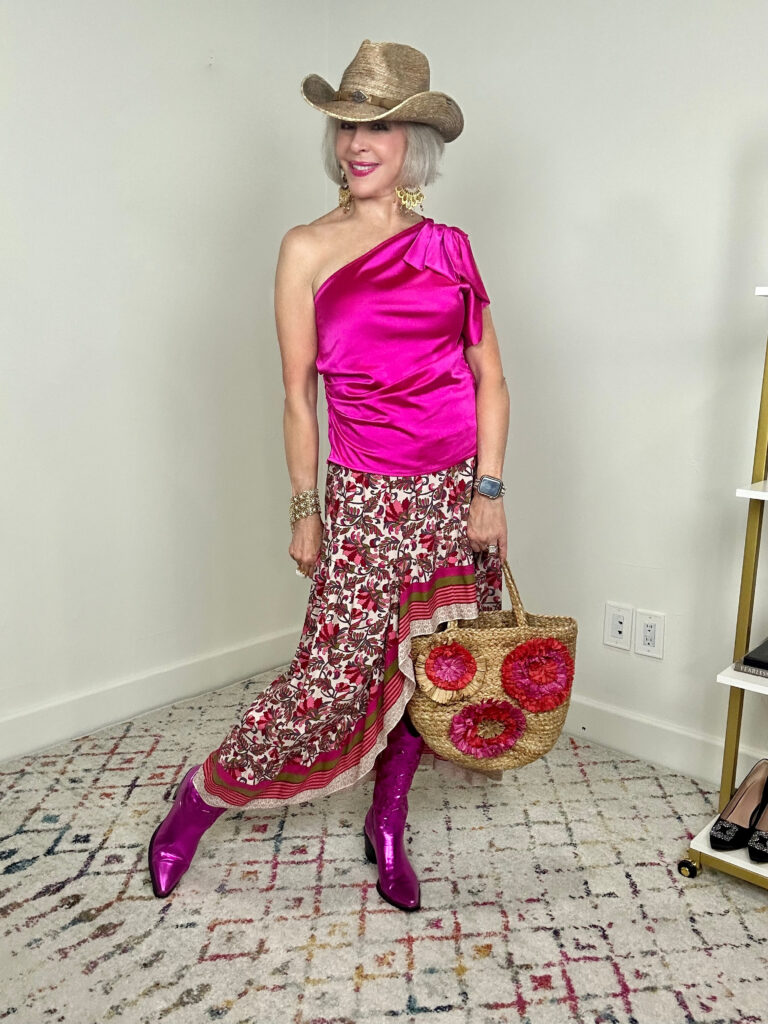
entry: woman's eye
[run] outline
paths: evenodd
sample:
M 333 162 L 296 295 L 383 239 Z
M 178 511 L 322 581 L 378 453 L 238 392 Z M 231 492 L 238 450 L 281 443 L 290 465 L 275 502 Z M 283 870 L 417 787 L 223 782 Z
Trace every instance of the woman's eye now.
M 362 122 L 361 125 L 369 130 L 376 131 L 389 131 L 390 127 L 388 123 L 381 121 L 375 121 L 373 122 Z M 349 130 L 354 131 L 359 123 L 357 122 L 352 122 L 340 121 L 339 126 L 339 130 Z

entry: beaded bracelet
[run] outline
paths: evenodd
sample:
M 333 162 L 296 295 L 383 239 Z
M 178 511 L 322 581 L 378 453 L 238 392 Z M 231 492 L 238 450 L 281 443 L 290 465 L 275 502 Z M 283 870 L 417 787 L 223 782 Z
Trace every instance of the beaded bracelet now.
M 317 488 L 313 488 L 299 493 L 291 498 L 289 513 L 289 519 L 292 530 L 297 521 L 301 519 L 321 512 L 319 493 Z

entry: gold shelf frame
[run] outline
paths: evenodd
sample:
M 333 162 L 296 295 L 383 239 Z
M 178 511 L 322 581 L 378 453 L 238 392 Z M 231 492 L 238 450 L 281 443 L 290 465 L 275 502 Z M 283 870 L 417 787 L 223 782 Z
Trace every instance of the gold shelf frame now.
M 765 500 L 750 497 L 748 509 L 733 657 L 736 662 L 749 650 L 762 526 Z M 718 810 L 722 811 L 730 799 L 735 789 L 745 689 L 731 685 L 729 696 Z M 751 483 L 757 483 L 768 479 L 768 344 L 767 340 Z M 768 873 L 763 874 L 733 864 L 712 853 L 705 853 L 689 848 L 686 858 L 698 869 L 708 866 L 751 882 L 768 890 Z

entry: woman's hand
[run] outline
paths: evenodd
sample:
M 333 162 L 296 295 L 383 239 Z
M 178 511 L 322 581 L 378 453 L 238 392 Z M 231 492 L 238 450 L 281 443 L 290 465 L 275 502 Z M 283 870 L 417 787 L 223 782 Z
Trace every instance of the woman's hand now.
M 289 555 L 297 563 L 297 567 L 305 576 L 312 577 L 320 553 L 323 529 L 321 517 L 318 512 L 297 521 L 294 525 L 289 551 Z
M 489 545 L 497 545 L 499 558 L 503 562 L 507 556 L 507 523 L 502 498 L 491 499 L 475 493 L 471 501 L 467 524 L 467 535 L 473 551 L 480 552 L 488 549 Z

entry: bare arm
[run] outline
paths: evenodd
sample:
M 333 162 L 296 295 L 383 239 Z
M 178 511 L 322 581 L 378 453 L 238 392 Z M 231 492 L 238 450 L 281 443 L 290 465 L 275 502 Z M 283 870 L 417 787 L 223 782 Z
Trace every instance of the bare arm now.
M 486 474 L 502 479 L 509 423 L 509 396 L 503 372 L 497 338 L 489 307 L 483 309 L 483 335 L 480 343 L 466 348 L 465 355 L 476 381 L 477 441 L 477 477 Z M 507 558 L 507 525 L 502 499 L 491 499 L 475 494 L 470 505 L 467 532 L 473 550 L 480 551 L 492 544 L 498 544 L 500 559 Z
M 299 227 L 290 230 L 283 239 L 278 260 L 275 283 L 275 315 L 282 362 L 282 371 L 285 394 L 283 424 L 286 459 L 293 495 L 317 486 L 319 435 L 317 412 L 318 381 L 316 368 L 317 342 L 312 286 L 312 254 L 303 228 Z M 288 552 L 304 573 L 311 575 L 320 550 L 322 525 L 319 513 L 296 522 Z

